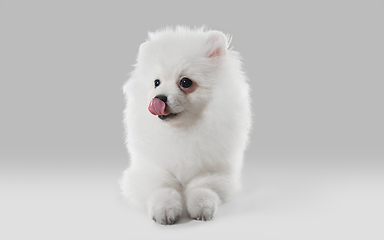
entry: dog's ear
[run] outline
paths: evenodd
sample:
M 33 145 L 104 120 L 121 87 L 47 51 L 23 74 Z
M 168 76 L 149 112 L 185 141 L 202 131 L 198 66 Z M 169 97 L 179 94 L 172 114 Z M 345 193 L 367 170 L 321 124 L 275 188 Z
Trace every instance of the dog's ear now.
M 145 56 L 149 53 L 146 52 L 148 52 L 147 48 L 148 50 L 148 41 L 144 42 L 140 45 L 139 50 L 137 57 L 137 61 L 140 62 L 144 60 L 145 60 Z
M 216 58 L 225 55 L 226 52 L 228 47 L 228 41 L 226 37 L 222 32 L 218 31 L 211 31 L 207 32 L 208 35 L 206 45 L 207 43 L 207 47 L 208 47 L 206 56 L 210 58 Z
M 145 51 L 143 50 L 147 47 L 145 46 L 148 45 L 148 41 L 146 41 L 142 43 L 139 48 L 139 53 Z

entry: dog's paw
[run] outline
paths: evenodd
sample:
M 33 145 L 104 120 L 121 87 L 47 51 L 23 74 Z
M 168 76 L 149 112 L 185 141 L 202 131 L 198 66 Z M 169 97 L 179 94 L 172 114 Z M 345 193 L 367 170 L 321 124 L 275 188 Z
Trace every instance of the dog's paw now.
M 170 188 L 163 189 L 159 189 L 154 192 L 151 196 L 148 201 L 148 209 L 149 217 L 156 222 L 165 225 L 170 225 L 175 223 L 182 213 L 182 198 L 179 192 L 174 189 Z
M 213 191 L 209 189 L 203 188 L 193 189 L 189 190 L 186 194 L 186 203 L 188 212 L 191 218 L 196 220 L 207 221 L 211 220 L 216 213 L 218 206 L 221 202 L 219 196 Z

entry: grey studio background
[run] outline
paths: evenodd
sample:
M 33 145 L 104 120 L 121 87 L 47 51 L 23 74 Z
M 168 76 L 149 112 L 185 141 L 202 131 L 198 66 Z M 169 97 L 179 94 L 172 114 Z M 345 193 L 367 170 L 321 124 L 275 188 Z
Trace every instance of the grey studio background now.
M 383 125 L 384 120 L 383 47 L 383 1 L 373 1 L 219 1 L 160 1 L 144 2 L 122 1 L 4 1 L 0 5 L 0 219 L 0 239 L 202 239 L 224 237 L 249 239 L 383 239 L 384 212 Z M 123 140 L 122 113 L 124 102 L 121 88 L 134 64 L 139 45 L 145 40 L 148 31 L 174 24 L 197 26 L 205 24 L 210 28 L 233 34 L 233 48 L 242 54 L 246 71 L 251 83 L 255 120 L 249 148 L 246 154 L 244 169 L 244 189 L 236 199 L 221 206 L 215 219 L 210 222 L 199 222 L 182 219 L 177 225 L 165 227 L 152 223 L 147 216 L 126 203 L 119 194 L 118 181 L 128 162 Z

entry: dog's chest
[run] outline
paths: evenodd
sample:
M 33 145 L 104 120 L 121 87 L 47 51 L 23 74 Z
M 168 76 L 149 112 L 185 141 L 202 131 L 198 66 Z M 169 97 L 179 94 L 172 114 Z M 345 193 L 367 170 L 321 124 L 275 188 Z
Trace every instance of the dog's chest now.
M 151 128 L 145 129 L 146 134 L 143 134 L 135 138 L 135 142 L 139 145 L 140 153 L 143 158 L 150 163 L 158 166 L 173 174 L 182 184 L 187 182 L 192 178 L 196 176 L 214 172 L 226 171 L 230 167 L 227 160 L 229 147 L 223 144 L 229 140 L 222 135 L 222 131 L 218 131 L 214 129 L 206 127 L 197 129 L 192 129 L 188 131 L 182 131 L 164 128 L 156 128 Z M 141 138 L 144 141 L 136 141 Z
M 224 151 L 211 136 L 211 138 L 205 137 L 207 138 L 191 135 L 183 137 L 177 139 L 173 139 L 170 149 L 163 148 L 163 154 L 169 156 L 163 161 L 165 161 L 163 166 L 177 178 L 182 184 L 187 182 L 192 178 L 196 176 L 219 171 L 226 168 L 226 164 L 222 155 Z

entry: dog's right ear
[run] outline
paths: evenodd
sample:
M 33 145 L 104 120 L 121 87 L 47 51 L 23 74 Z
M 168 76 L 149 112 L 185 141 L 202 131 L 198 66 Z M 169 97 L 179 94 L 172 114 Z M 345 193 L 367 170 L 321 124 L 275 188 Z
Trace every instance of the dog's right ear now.
M 137 61 L 140 61 L 144 59 L 144 57 L 146 54 L 148 46 L 148 41 L 147 41 L 143 43 L 142 43 L 139 48 L 139 51 L 137 57 Z
M 211 31 L 207 32 L 208 35 L 206 43 L 208 48 L 206 54 L 207 57 L 210 58 L 215 59 L 225 55 L 228 47 L 228 42 L 226 37 L 222 32 L 218 31 L 214 30 L 216 31 Z
M 142 43 L 139 48 L 139 52 L 143 52 L 146 47 L 146 46 L 148 42 L 149 41 L 146 41 Z

